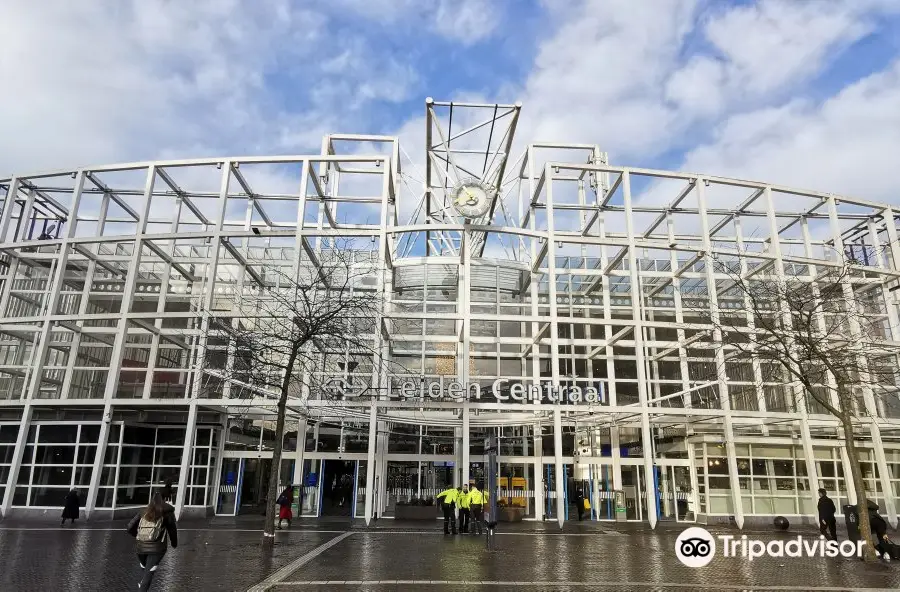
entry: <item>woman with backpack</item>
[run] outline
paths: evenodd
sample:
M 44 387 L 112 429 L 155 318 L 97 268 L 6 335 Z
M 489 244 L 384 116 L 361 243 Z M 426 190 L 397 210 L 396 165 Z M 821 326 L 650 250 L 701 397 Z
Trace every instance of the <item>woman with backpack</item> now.
M 136 538 L 136 550 L 139 562 L 144 572 L 143 578 L 139 584 L 138 590 L 149 590 L 156 571 L 167 549 L 169 539 L 173 548 L 177 548 L 177 526 L 173 507 L 163 501 L 162 495 L 157 491 L 148 506 L 134 517 L 128 525 L 127 532 Z
M 292 514 L 291 506 L 293 501 L 293 494 L 292 487 L 288 486 L 282 492 L 277 499 L 276 503 L 279 507 L 278 525 L 277 528 L 282 530 L 282 521 L 286 519 L 288 523 L 288 528 L 291 528 Z

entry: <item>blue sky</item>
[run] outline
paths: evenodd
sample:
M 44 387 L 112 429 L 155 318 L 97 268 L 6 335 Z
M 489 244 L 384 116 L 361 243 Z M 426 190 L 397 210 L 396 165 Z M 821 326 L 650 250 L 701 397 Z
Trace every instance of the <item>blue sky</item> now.
M 318 152 L 322 133 L 335 132 L 397 134 L 411 154 L 421 151 L 423 98 L 524 102 L 518 139 L 598 143 L 613 163 L 679 169 L 750 178 L 900 203 L 896 172 L 900 143 L 900 0 L 760 0 L 747 2 L 603 0 L 529 2 L 525 0 L 288 0 L 171 2 L 162 0 L 78 2 L 10 0 L 0 6 L 5 38 L 0 58 L 0 76 L 8 83 L 0 97 L 0 174 L 167 157 Z

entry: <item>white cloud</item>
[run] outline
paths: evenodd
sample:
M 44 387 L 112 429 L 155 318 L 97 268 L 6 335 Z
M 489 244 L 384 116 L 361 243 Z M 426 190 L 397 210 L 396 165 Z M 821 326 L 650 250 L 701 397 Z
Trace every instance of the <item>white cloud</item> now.
M 767 0 L 756 4 L 737 7 L 710 18 L 705 24 L 704 33 L 727 65 L 726 78 L 730 92 L 758 96 L 798 84 L 819 72 L 830 55 L 850 45 L 872 30 L 872 24 L 858 2 L 801 2 L 785 0 Z
M 896 156 L 900 151 L 900 59 L 885 70 L 854 83 L 821 104 L 800 100 L 791 101 L 783 105 L 740 114 L 727 119 L 717 130 L 712 141 L 691 150 L 685 157 L 684 169 L 752 179 L 900 204 Z
M 678 124 L 673 112 L 663 103 L 660 91 L 671 71 L 677 67 L 684 37 L 691 31 L 696 13 L 697 2 L 643 3 L 620 1 L 604 3 L 601 10 L 596 3 L 586 2 L 571 9 L 555 34 L 541 44 L 533 69 L 522 91 L 524 106 L 522 135 L 529 139 L 598 143 L 605 149 L 614 151 L 619 155 L 651 155 L 665 149 L 659 139 L 673 133 Z
M 489 0 L 329 0 L 324 4 L 333 11 L 353 14 L 395 29 L 399 25 L 417 28 L 423 24 L 429 30 L 445 38 L 459 42 L 465 45 L 471 45 L 486 39 L 495 31 L 501 20 L 501 10 L 497 1 Z

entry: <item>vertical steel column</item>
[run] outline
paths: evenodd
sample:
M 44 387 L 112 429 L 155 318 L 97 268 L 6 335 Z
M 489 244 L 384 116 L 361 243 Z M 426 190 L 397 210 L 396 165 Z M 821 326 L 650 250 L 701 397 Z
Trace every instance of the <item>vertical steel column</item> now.
M 370 523 L 373 515 L 375 496 L 384 483 L 375 483 L 376 471 L 375 463 L 379 423 L 377 419 L 378 400 L 386 395 L 387 383 L 387 372 L 383 365 L 385 348 L 382 342 L 385 295 L 385 265 L 387 254 L 387 235 L 390 183 L 393 172 L 388 158 L 381 161 L 384 168 L 381 200 L 381 222 L 378 235 L 379 245 L 377 261 L 376 296 L 381 304 L 381 309 L 375 322 L 373 350 L 376 352 L 371 380 L 374 390 L 370 406 L 368 452 L 367 456 L 366 479 L 367 493 L 364 507 L 366 526 Z
M 473 238 L 467 224 L 462 234 L 460 249 L 461 263 L 458 267 L 458 297 L 460 318 L 459 333 L 462 339 L 457 344 L 458 356 L 457 376 L 465 391 L 465 395 L 462 400 L 461 457 L 460 485 L 467 485 L 469 481 L 470 457 L 470 415 L 468 390 L 471 349 L 471 246 Z
M 369 424 L 369 434 L 367 454 L 366 477 L 366 494 L 364 508 L 364 517 L 367 527 L 370 523 L 373 515 L 373 505 L 375 494 L 375 460 L 377 433 L 377 404 L 374 399 L 370 407 Z
M 533 453 L 534 457 L 533 466 L 533 471 L 534 475 L 532 485 L 534 492 L 535 519 L 538 520 L 546 519 L 545 512 L 545 506 L 543 482 L 543 453 L 542 430 L 541 424 L 537 423 L 534 427 L 533 445 Z
M 470 476 L 470 410 L 468 405 L 464 403 L 462 410 L 462 460 L 461 483 L 464 486 L 469 484 Z M 464 382 L 463 385 L 468 384 Z
M 197 421 L 197 404 L 195 400 L 190 402 L 185 437 L 185 447 L 182 453 L 176 497 L 175 511 L 176 517 L 180 519 L 186 502 L 186 496 L 190 480 L 191 469 Z M 280 467 L 272 467 L 272 471 L 277 471 Z
M 207 500 L 207 506 L 212 506 L 214 515 L 218 508 L 218 500 L 220 492 L 221 482 L 221 475 L 223 463 L 225 443 L 227 439 L 229 423 L 227 409 L 221 423 L 221 432 L 216 449 L 216 459 L 213 476 L 214 476 L 213 489 L 211 498 Z
M 303 468 L 305 460 L 305 453 L 306 433 L 308 429 L 308 419 L 302 416 L 298 421 L 298 426 L 295 464 L 292 479 L 292 484 L 300 484 L 301 488 L 301 493 L 304 486 L 303 476 Z
M 882 491 L 882 496 L 889 522 L 895 529 L 897 525 L 897 515 L 891 480 L 890 479 L 891 474 L 887 465 L 880 428 L 875 419 L 870 417 L 869 428 L 872 439 L 874 454 L 879 473 L 879 480 Z
M 14 454 L 6 482 L 6 487 L 2 501 L 2 507 L 0 507 L 0 515 L 6 517 L 9 513 L 14 495 L 14 490 L 26 447 L 28 433 L 30 430 L 33 413 L 33 409 L 30 401 L 26 401 L 20 421 Z
M 806 463 L 808 483 L 808 494 L 813 507 L 817 506 L 819 482 L 816 463 L 810 433 L 806 394 L 802 386 L 798 384 L 796 380 L 792 380 L 791 388 L 798 406 L 802 443 Z M 776 275 L 780 283 L 784 284 L 785 278 L 780 238 L 771 187 L 765 187 L 764 192 L 771 243 L 775 259 Z M 782 299 L 779 303 L 783 320 L 788 327 L 791 323 L 791 313 L 786 302 Z M 795 351 L 795 344 L 792 338 L 787 345 Z
M 743 529 L 744 517 L 737 467 L 730 397 L 727 386 L 727 378 L 721 328 L 719 324 L 719 314 L 715 272 L 715 261 L 712 256 L 712 247 L 705 192 L 706 179 L 696 178 L 695 189 L 697 195 L 703 245 L 710 313 L 713 326 L 713 342 L 717 348 L 715 353 L 720 404 L 724 413 L 723 417 L 724 433 L 735 522 L 739 529 Z
M 21 184 L 17 177 L 12 177 L 10 181 L 3 205 L 2 214 L 0 214 L 0 241 L 5 243 L 14 242 L 15 237 L 7 237 L 8 231 L 12 217 L 12 213 L 15 208 L 18 191 Z
M 753 354 L 751 357 L 758 411 L 763 412 L 767 410 L 761 365 L 754 346 Z M 740 254 L 739 259 L 740 267 L 739 271 L 741 280 L 746 280 L 749 269 L 747 262 L 747 258 L 743 256 L 745 249 L 740 216 L 734 216 L 734 222 L 737 248 Z M 755 318 L 750 300 L 750 295 L 744 292 L 743 297 L 747 327 L 751 331 L 755 331 Z M 765 437 L 769 434 L 768 426 L 762 424 L 761 431 Z
M 556 277 L 556 247 L 554 227 L 554 207 L 552 195 L 553 181 L 553 172 L 549 165 L 545 165 L 544 170 L 546 193 L 547 241 L 547 259 L 549 280 L 548 285 L 548 297 L 550 317 L 551 386 L 554 394 L 553 403 L 554 434 L 555 476 L 555 486 L 557 498 L 557 520 L 559 527 L 563 527 L 565 514 L 564 510 L 566 502 L 564 498 L 563 487 L 566 477 L 563 472 L 562 453 L 562 435 L 560 402 L 557 398 L 559 394 L 560 379 L 559 370 L 559 337 Z
M 555 463 L 554 476 L 554 480 L 556 499 L 556 517 L 559 526 L 562 530 L 565 518 L 566 501 L 564 498 L 564 485 L 566 477 L 563 473 L 562 452 L 562 436 L 561 413 L 559 405 L 554 405 L 553 415 L 554 435 L 554 457 Z
M 625 216 L 626 235 L 629 244 L 628 249 L 629 276 L 630 280 L 632 313 L 635 322 L 634 335 L 639 398 L 641 407 L 641 426 L 645 489 L 644 495 L 647 501 L 648 518 L 651 528 L 655 528 L 657 521 L 654 481 L 654 460 L 653 443 L 650 424 L 647 387 L 646 362 L 643 334 L 644 325 L 642 299 L 643 298 L 636 250 L 630 179 L 630 171 L 626 170 L 622 173 L 622 185 Z

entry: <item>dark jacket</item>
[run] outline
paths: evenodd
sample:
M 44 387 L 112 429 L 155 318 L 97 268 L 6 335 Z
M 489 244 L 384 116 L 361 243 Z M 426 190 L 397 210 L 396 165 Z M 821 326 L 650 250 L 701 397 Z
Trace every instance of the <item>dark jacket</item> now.
M 820 521 L 824 520 L 829 521 L 835 519 L 836 509 L 834 501 L 827 497 L 820 497 L 817 504 L 819 519 Z
M 178 544 L 177 537 L 177 527 L 174 509 L 171 505 L 166 504 L 166 509 L 163 516 L 163 523 L 164 529 L 160 540 L 152 542 L 144 542 L 138 541 L 136 544 L 136 552 L 139 554 L 161 554 L 166 552 L 167 548 L 167 540 L 171 541 L 172 547 L 176 549 Z M 133 537 L 137 537 L 138 527 L 145 510 L 141 510 L 129 523 L 126 530 Z
M 887 525 L 883 518 L 876 512 L 870 509 L 869 512 L 869 516 L 871 532 L 877 537 L 876 544 L 887 534 Z
M 74 491 L 70 491 L 65 498 L 64 507 L 62 515 L 62 519 L 79 519 L 80 501 L 78 494 Z

